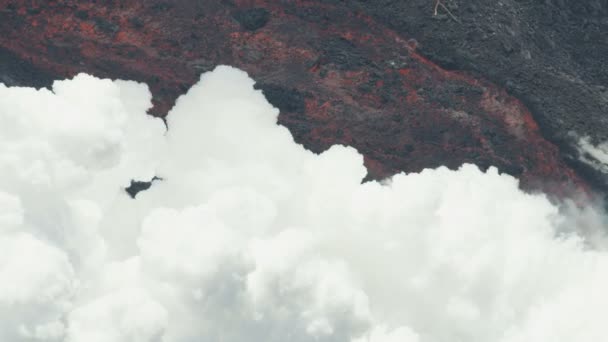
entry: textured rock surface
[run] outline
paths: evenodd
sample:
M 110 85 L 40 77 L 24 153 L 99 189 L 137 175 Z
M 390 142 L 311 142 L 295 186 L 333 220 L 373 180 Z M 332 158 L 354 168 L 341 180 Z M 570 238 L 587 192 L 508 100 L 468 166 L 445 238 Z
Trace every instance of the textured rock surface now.
M 150 84 L 155 100 L 154 115 L 165 115 L 179 95 L 197 80 L 199 74 L 223 63 L 247 70 L 272 103 L 281 109 L 280 122 L 289 128 L 298 142 L 317 152 L 337 143 L 352 145 L 365 155 L 371 178 L 381 178 L 399 171 L 415 171 L 441 165 L 456 167 L 467 161 L 483 167 L 494 165 L 503 171 L 521 178 L 525 187 L 564 195 L 574 187 L 587 190 L 588 184 L 601 185 L 601 178 L 578 165 L 566 138 L 569 131 L 590 135 L 599 141 L 605 137 L 595 131 L 604 124 L 601 87 L 590 85 L 605 82 L 607 73 L 593 73 L 594 68 L 602 68 L 600 55 L 574 54 L 568 39 L 576 42 L 574 30 L 566 39 L 556 27 L 546 24 L 548 8 L 567 32 L 568 24 L 585 16 L 562 18 L 561 13 L 577 13 L 566 1 L 533 5 L 534 1 L 444 1 L 458 21 L 442 13 L 433 17 L 433 1 L 221 1 L 110 1 L 99 4 L 65 1 L 33 2 L 2 0 L 0 8 L 0 82 L 39 86 L 48 85 L 51 79 L 86 72 L 105 77 L 139 80 Z M 605 24 L 605 2 L 597 1 L 596 12 L 590 13 L 588 46 L 592 46 Z M 534 117 L 519 99 L 533 108 Z

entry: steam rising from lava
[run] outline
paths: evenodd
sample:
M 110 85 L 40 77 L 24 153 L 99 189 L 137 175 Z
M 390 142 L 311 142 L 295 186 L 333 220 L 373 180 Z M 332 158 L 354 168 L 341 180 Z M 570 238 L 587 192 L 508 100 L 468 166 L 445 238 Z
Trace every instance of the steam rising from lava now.
M 146 86 L 132 82 L 101 80 L 85 75 L 55 83 L 52 91 L 0 86 L 0 341 L 124 342 L 129 341 L 310 341 L 397 342 L 491 341 L 500 342 L 547 341 L 605 341 L 605 318 L 608 313 L 608 254 L 601 249 L 602 235 L 593 237 L 597 248 L 590 248 L 579 231 L 595 231 L 604 224 L 602 215 L 590 209 L 561 211 L 542 195 L 521 193 L 517 180 L 491 168 L 485 173 L 468 164 L 453 172 L 445 168 L 395 176 L 382 184 L 375 182 L 360 183 L 366 173 L 361 155 L 349 147 L 335 146 L 318 156 L 295 143 L 287 129 L 276 124 L 278 114 L 243 71 L 219 66 L 180 98 L 167 119 L 168 131 L 161 120 L 145 115 L 152 99 Z M 132 200 L 124 190 L 132 179 L 148 180 L 155 176 L 162 178 Z

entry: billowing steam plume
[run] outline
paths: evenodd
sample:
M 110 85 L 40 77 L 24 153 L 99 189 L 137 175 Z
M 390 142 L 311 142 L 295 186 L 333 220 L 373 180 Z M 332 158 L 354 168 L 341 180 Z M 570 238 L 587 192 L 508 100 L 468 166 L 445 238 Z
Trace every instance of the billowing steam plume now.
M 601 226 L 603 217 L 592 210 L 559 210 L 543 196 L 520 192 L 517 180 L 492 169 L 485 173 L 468 164 L 453 172 L 445 168 L 395 176 L 383 183 L 361 182 L 366 173 L 361 155 L 349 147 L 335 146 L 318 156 L 295 143 L 287 129 L 276 124 L 278 114 L 243 71 L 219 66 L 180 98 L 167 119 L 168 131 L 162 121 L 146 115 L 152 99 L 146 86 L 132 82 L 101 80 L 85 75 L 55 83 L 52 91 L 0 86 L 0 341 L 134 342 L 253 341 L 452 342 L 605 341 L 608 306 L 608 253 L 585 242 L 577 225 Z M 133 199 L 124 191 L 132 179 L 146 181 L 156 176 L 161 179 Z

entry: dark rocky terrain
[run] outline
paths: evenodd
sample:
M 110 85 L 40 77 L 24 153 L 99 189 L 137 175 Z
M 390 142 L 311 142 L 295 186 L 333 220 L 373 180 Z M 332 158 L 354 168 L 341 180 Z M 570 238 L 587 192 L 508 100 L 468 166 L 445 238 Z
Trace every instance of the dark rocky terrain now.
M 454 0 L 444 1 L 451 13 L 455 15 L 459 22 L 454 21 L 445 11 L 433 21 L 424 19 L 429 7 L 424 1 L 400 1 L 381 0 L 356 2 L 368 13 L 398 32 L 415 36 L 422 44 L 418 51 L 446 69 L 463 70 L 473 75 L 485 78 L 507 90 L 509 94 L 521 100 L 529 109 L 538 123 L 545 138 L 559 146 L 563 156 L 571 166 L 603 192 L 608 190 L 606 177 L 587 165 L 580 163 L 578 153 L 572 146 L 577 142 L 571 133 L 577 136 L 589 136 L 595 144 L 608 140 L 608 65 L 605 60 L 608 55 L 608 0 L 501 0 L 497 1 L 477 0 L 458 1 Z
M 281 109 L 280 123 L 288 127 L 297 140 L 313 151 L 321 151 L 336 143 L 352 145 L 364 154 L 371 178 L 382 178 L 399 171 L 413 171 L 444 165 L 454 168 L 467 161 L 484 168 L 494 164 L 502 171 L 521 178 L 523 188 L 565 195 L 574 189 L 607 193 L 606 177 L 580 161 L 574 136 L 590 136 L 595 144 L 608 139 L 606 116 L 608 112 L 608 68 L 603 61 L 608 52 L 608 0 L 444 0 L 434 16 L 435 0 L 265 1 L 261 0 L 99 1 L 95 2 L 0 0 L 0 81 L 10 85 L 49 86 L 53 80 L 84 72 L 103 77 L 131 79 L 148 83 L 156 100 L 152 115 L 164 116 L 177 98 L 197 80 L 200 73 L 225 63 L 246 70 L 256 81 L 270 102 Z

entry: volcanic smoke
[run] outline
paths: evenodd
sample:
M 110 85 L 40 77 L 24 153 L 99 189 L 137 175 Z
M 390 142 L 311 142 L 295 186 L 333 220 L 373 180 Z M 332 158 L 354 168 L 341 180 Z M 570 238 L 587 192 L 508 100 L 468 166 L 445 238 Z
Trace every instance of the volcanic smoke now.
M 398 174 L 381 182 L 362 182 L 366 174 L 362 156 L 352 147 L 334 146 L 318 155 L 295 143 L 288 129 L 277 124 L 278 110 L 270 105 L 245 72 L 223 65 L 206 74 L 181 98 L 164 121 L 146 114 L 153 99 L 146 85 L 128 81 L 101 80 L 84 74 L 54 84 L 51 90 L 0 86 L 0 341 L 130 342 L 251 341 L 443 342 L 605 341 L 605 318 L 608 314 L 608 256 L 603 231 L 605 216 L 593 207 L 551 202 L 542 194 L 526 194 L 518 188 L 518 180 L 491 167 L 485 172 L 470 164 L 453 171 L 443 167 L 410 174 Z M 156 177 L 151 187 L 131 197 L 125 190 L 133 181 L 148 181 Z

